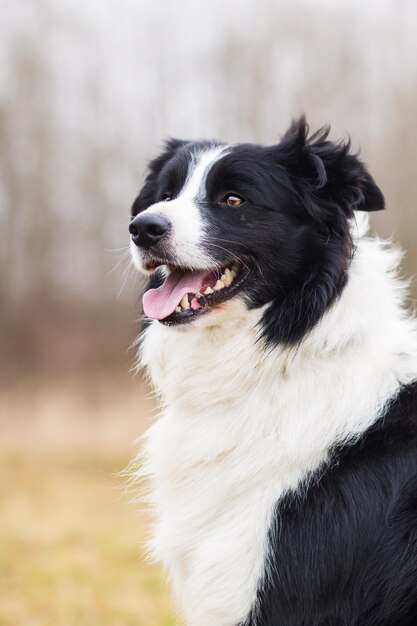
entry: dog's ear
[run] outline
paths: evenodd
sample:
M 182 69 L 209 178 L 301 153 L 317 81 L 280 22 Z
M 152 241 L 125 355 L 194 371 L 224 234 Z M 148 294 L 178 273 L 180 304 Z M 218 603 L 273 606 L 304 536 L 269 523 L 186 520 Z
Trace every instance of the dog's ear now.
M 174 155 L 177 150 L 188 143 L 188 141 L 171 138 L 165 142 L 163 151 L 160 155 L 149 162 L 148 167 L 148 172 L 143 186 L 139 194 L 133 204 L 131 211 L 132 216 L 136 216 L 141 211 L 146 209 L 156 201 L 156 196 L 157 178 L 164 166 Z
M 328 140 L 330 127 L 326 126 L 309 137 L 309 128 L 304 116 L 292 123 L 277 147 L 279 162 L 286 170 L 296 191 L 309 214 L 316 219 L 331 218 L 337 208 L 351 218 L 354 210 L 373 211 L 384 209 L 384 197 L 364 164 L 356 154 L 352 153 L 350 141 L 336 143 Z

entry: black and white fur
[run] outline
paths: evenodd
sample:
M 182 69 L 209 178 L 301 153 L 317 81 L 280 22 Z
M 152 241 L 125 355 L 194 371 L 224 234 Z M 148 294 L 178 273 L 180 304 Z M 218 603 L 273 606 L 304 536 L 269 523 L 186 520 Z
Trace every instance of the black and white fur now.
M 401 255 L 380 240 L 366 237 L 366 212 L 384 208 L 383 196 L 358 156 L 351 153 L 348 144 L 331 143 L 324 130 L 309 138 L 305 120 L 296 121 L 276 146 L 226 145 L 216 142 L 169 141 L 162 155 L 151 162 L 147 180 L 133 207 L 133 216 L 147 212 L 167 216 L 173 227 L 155 252 L 132 245 L 133 261 L 157 283 L 165 268 L 149 273 L 147 260 L 198 270 L 239 260 L 252 271 L 238 295 L 184 326 L 150 322 L 143 334 L 142 359 L 160 396 L 163 411 L 146 436 L 144 468 L 140 471 L 149 478 L 155 517 L 151 553 L 164 562 L 188 626 L 356 626 L 417 624 L 417 325 L 403 310 L 404 287 L 395 274 Z M 231 191 L 244 200 L 236 209 L 223 201 Z

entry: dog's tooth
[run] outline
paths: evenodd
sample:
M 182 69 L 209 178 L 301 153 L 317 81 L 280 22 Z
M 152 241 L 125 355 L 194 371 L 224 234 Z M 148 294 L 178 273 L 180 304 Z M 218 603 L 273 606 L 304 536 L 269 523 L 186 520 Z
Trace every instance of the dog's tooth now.
M 233 282 L 234 278 L 229 268 L 226 268 L 224 276 L 222 276 L 222 282 L 228 287 Z
M 217 280 L 216 284 L 214 286 L 214 290 L 216 291 L 220 290 L 224 288 L 224 285 L 222 281 L 221 280 Z
M 185 309 L 189 308 L 190 304 L 189 303 L 188 294 L 185 294 L 181 300 L 180 302 L 180 306 L 184 309 Z
M 236 269 L 232 268 L 230 271 L 230 273 L 232 277 L 233 280 L 237 275 L 237 273 Z
M 223 283 L 226 283 L 228 279 L 226 275 L 227 274 L 223 274 L 220 279 Z
M 214 290 L 209 286 L 205 289 L 204 294 L 207 295 L 214 293 Z
M 176 313 L 180 313 L 182 310 L 181 306 L 177 306 L 179 307 L 176 307 L 175 311 Z

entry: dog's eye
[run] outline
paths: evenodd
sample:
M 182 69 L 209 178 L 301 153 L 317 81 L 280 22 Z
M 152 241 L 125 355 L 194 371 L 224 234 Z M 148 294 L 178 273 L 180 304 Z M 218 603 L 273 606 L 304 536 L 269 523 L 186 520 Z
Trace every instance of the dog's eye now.
M 229 194 L 224 198 L 224 202 L 229 206 L 233 207 L 237 207 L 243 203 L 244 201 L 243 199 L 235 194 Z
M 167 202 L 173 199 L 170 193 L 168 192 L 166 192 L 162 195 L 161 200 Z

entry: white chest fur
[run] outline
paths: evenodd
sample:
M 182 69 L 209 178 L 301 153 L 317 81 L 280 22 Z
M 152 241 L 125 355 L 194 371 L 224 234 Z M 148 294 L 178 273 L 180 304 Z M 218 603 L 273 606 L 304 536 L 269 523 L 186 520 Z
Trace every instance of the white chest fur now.
M 375 242 L 365 240 L 360 242 L 351 270 L 349 283 L 342 296 L 316 328 L 296 351 L 266 350 L 256 334 L 260 311 L 249 312 L 239 300 L 233 301 L 221 312 L 209 315 L 189 328 L 171 329 L 154 322 L 147 331 L 143 346 L 143 359 L 160 394 L 163 407 L 162 415 L 146 435 L 144 471 L 151 481 L 151 499 L 157 519 L 150 548 L 155 557 L 163 561 L 169 572 L 177 598 L 190 626 L 234 626 L 245 619 L 256 597 L 256 589 L 263 572 L 268 527 L 275 504 L 288 489 L 295 489 L 306 476 L 323 462 L 333 444 L 359 436 L 375 419 L 388 398 L 395 394 L 400 385 L 415 378 L 417 370 L 415 326 L 401 314 L 398 285 L 388 270 L 397 259 Z

